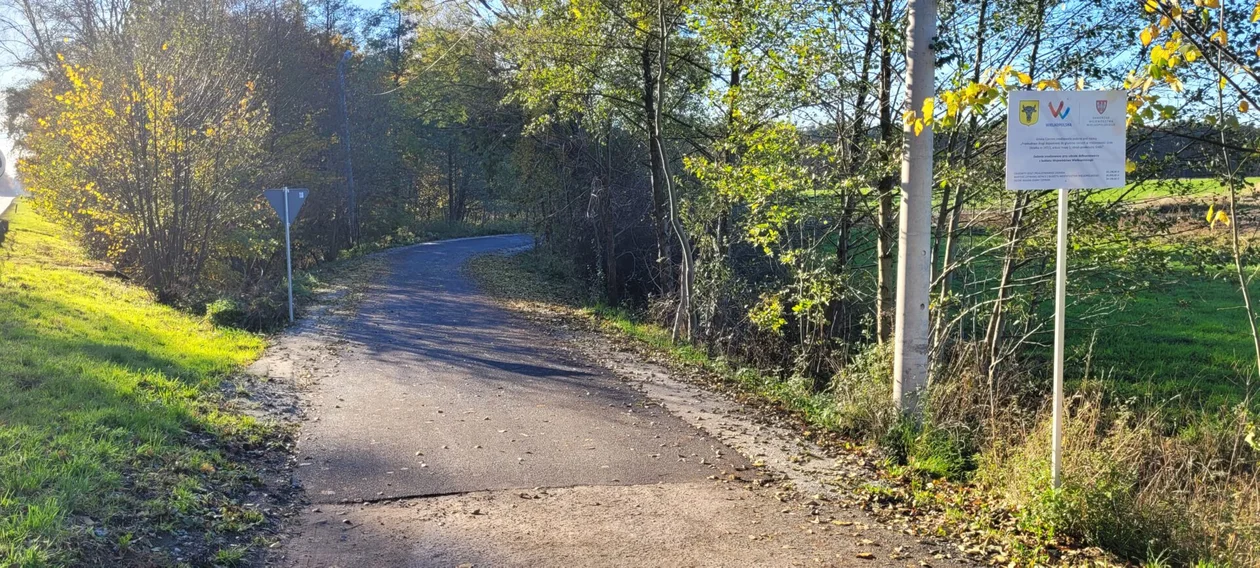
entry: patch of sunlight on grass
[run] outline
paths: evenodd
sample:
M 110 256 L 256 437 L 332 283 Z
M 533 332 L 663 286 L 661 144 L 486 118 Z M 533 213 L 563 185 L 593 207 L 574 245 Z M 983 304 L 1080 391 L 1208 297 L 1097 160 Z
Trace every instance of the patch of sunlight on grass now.
M 204 480 L 170 464 L 223 463 L 218 453 L 191 447 L 190 433 L 199 432 L 218 438 L 257 436 L 260 426 L 251 419 L 219 412 L 217 403 L 219 378 L 258 357 L 265 343 L 261 337 L 244 332 L 215 328 L 204 321 L 156 303 L 147 292 L 126 282 L 93 274 L 89 267 L 95 266 L 59 228 L 20 204 L 0 258 L 0 393 L 0 512 L 0 560 L 0 565 L 33 566 L 76 562 L 75 539 L 84 531 L 73 526 L 85 517 L 104 524 L 133 522 L 143 515 L 159 518 L 166 513 L 140 500 L 160 498 L 165 478 Z M 129 481 L 145 486 L 128 488 Z

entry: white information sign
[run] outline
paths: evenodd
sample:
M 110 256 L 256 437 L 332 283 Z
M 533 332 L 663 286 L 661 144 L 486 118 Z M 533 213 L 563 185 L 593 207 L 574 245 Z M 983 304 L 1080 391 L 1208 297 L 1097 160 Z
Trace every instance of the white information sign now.
M 1123 90 L 1105 91 L 1016 91 L 1009 94 L 1007 142 L 1006 188 L 1010 190 L 1116 188 L 1125 186 L 1127 95 Z

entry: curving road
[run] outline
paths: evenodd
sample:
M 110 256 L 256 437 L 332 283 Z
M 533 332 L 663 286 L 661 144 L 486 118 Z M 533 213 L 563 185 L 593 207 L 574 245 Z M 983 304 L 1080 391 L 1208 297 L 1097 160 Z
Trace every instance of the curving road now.
M 471 256 L 530 245 L 529 237 L 514 235 L 425 244 L 388 253 L 393 273 L 371 289 L 357 316 L 341 334 L 349 344 L 341 355 L 335 380 L 323 381 L 314 401 L 319 420 L 304 427 L 299 451 L 307 465 L 299 468 L 299 477 L 312 501 L 319 503 L 360 502 L 500 489 L 695 481 L 714 474 L 712 460 L 692 456 L 713 456 L 718 445 L 658 408 L 644 408 L 641 394 L 540 340 L 538 333 L 480 295 L 460 269 Z M 728 469 L 747 466 L 741 459 L 721 463 Z
M 482 566 L 846 566 L 851 564 L 905 566 L 905 560 L 888 559 L 888 550 L 870 560 L 856 560 L 858 538 L 839 539 L 817 526 L 817 502 L 809 514 L 790 509 L 773 494 L 746 484 L 751 468 L 747 458 L 676 416 L 626 382 L 578 358 L 548 333 L 504 311 L 481 293 L 460 269 L 474 255 L 530 247 L 529 236 L 511 235 L 418 245 L 383 253 L 391 270 L 370 287 L 357 315 L 337 326 L 302 325 L 268 354 L 270 368 L 314 380 L 297 450 L 299 479 L 310 502 L 292 536 L 268 563 L 293 567 Z

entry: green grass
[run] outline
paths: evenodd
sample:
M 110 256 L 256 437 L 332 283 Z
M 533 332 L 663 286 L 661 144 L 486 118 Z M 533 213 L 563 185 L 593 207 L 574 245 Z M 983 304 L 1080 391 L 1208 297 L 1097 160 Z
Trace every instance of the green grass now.
M 1179 196 L 1186 197 L 1199 197 L 1226 193 L 1224 186 L 1215 178 L 1182 178 L 1180 179 L 1152 180 L 1139 184 L 1130 184 L 1124 188 L 1102 190 L 1091 194 L 1090 198 L 1099 201 L 1113 201 L 1122 197 L 1126 201 L 1134 201 L 1165 197 Z M 1260 181 L 1260 177 L 1250 177 L 1245 180 L 1248 187 L 1253 186 Z
M 1069 326 L 1068 342 L 1072 360 L 1068 367 L 1080 376 L 1088 356 L 1092 375 L 1101 379 L 1121 396 L 1135 397 L 1150 403 L 1212 408 L 1239 402 L 1248 394 L 1244 377 L 1255 376 L 1255 351 L 1237 283 L 1226 274 L 1216 278 L 1186 272 L 1175 278 L 1137 291 L 1118 309 L 1099 320 Z
M 260 444 L 269 428 L 247 417 L 220 411 L 219 378 L 258 357 L 265 343 L 260 336 L 212 327 L 204 321 L 155 303 L 148 293 L 128 283 L 94 274 L 76 246 L 54 225 L 20 204 L 0 261 L 0 444 L 0 566 L 107 565 L 166 563 L 164 552 L 152 553 L 150 540 L 169 530 L 225 530 L 212 518 L 248 519 L 244 526 L 262 519 L 240 511 L 226 492 L 250 483 L 252 474 L 231 459 L 226 447 Z

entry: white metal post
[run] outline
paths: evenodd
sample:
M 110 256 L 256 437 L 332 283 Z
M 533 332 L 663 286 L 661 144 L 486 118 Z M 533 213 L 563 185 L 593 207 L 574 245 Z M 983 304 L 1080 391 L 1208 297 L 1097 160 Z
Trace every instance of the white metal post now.
M 1052 469 L 1052 486 L 1059 489 L 1061 482 L 1063 424 L 1064 418 L 1064 365 L 1065 321 L 1067 269 L 1068 217 L 1068 189 L 1059 189 L 1058 204 L 1055 303 L 1055 331 L 1053 353 L 1053 412 L 1051 465 Z
M 290 229 L 289 194 L 289 189 L 287 186 L 283 188 L 284 208 L 284 220 L 286 244 L 286 255 L 287 275 L 288 289 L 289 319 L 291 323 L 294 321 L 294 309 L 293 294 L 292 271 Z
M 927 385 L 928 359 L 929 298 L 931 263 L 930 243 L 934 140 L 932 125 L 926 124 L 918 135 L 908 123 L 905 127 L 905 149 L 902 160 L 897 291 L 894 337 L 894 403 L 905 413 L 917 415 L 923 411 L 919 399 Z M 906 86 L 908 110 L 920 111 L 925 101 L 934 97 L 935 64 L 932 43 L 936 35 L 936 0 L 910 0 L 908 13 Z

